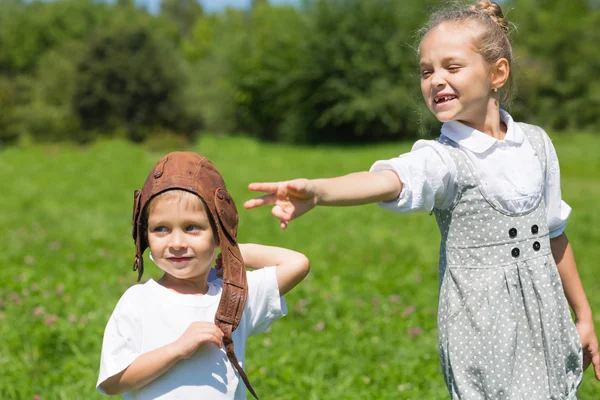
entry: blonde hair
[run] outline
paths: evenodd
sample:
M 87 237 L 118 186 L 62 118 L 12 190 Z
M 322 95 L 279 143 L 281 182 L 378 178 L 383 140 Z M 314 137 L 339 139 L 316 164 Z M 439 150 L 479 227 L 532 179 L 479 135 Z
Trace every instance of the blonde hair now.
M 510 28 L 509 23 L 498 4 L 489 0 L 483 0 L 467 7 L 458 9 L 454 7 L 440 10 L 431 16 L 428 23 L 420 30 L 419 45 L 428 31 L 445 22 L 464 23 L 475 23 L 482 28 L 476 35 L 474 42 L 475 49 L 484 59 L 487 63 L 491 64 L 502 58 L 506 59 L 512 69 L 512 47 L 510 41 Z M 513 74 L 510 74 L 504 87 L 500 88 L 500 102 L 508 107 L 514 98 L 514 85 Z
M 146 222 L 150 214 L 159 200 L 174 201 L 183 204 L 185 208 L 194 211 L 202 211 L 207 209 L 200 197 L 188 191 L 177 189 L 173 189 L 161 193 L 151 199 L 144 211 L 143 217 Z

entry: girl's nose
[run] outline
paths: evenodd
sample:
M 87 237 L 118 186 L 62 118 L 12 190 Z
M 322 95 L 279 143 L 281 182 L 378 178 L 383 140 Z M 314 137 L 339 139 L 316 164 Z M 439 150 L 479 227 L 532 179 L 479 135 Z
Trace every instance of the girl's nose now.
M 431 82 L 433 86 L 437 88 L 442 87 L 446 86 L 446 82 L 443 76 L 443 74 L 439 73 L 433 73 L 431 78 Z

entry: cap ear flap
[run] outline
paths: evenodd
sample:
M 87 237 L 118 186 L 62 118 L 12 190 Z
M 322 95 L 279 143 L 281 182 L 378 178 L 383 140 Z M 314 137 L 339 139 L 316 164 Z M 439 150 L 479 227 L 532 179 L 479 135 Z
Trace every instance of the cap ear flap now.
M 237 245 L 237 230 L 239 218 L 235 204 L 229 193 L 224 188 L 219 188 L 215 194 L 215 205 L 217 213 L 218 222 L 224 230 L 224 232 L 232 245 Z M 219 244 L 223 247 L 223 242 Z
M 140 282 L 143 272 L 143 260 L 141 252 L 141 243 L 142 239 L 141 235 L 143 234 L 140 230 L 140 224 L 141 202 L 142 192 L 139 190 L 135 190 L 134 195 L 134 204 L 132 220 L 132 235 L 134 240 L 136 251 L 133 267 L 133 271 L 138 271 L 138 277 L 137 281 Z
M 135 190 L 134 193 L 134 203 L 132 219 L 132 234 L 134 241 L 138 240 L 137 232 L 138 228 L 138 221 L 140 212 L 141 192 L 140 190 Z

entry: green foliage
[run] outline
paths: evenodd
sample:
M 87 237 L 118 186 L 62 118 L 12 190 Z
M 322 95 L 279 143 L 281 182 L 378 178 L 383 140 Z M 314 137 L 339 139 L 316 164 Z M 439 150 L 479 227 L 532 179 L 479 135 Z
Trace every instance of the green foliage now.
M 178 26 L 181 36 L 187 36 L 195 22 L 201 17 L 203 16 L 203 10 L 198 0 L 161 0 L 160 5 L 160 13 L 168 18 L 172 19 Z
M 52 3 L 41 2 L 37 1 L 29 3 L 10 3 L 0 5 L 0 68 L 0 72 L 12 74 L 33 71 L 40 58 L 47 51 L 63 45 L 65 41 L 78 40 L 84 40 L 91 30 L 108 23 L 110 14 L 108 6 L 93 0 L 60 0 Z
M 199 122 L 192 116 L 186 115 L 181 92 L 184 85 L 186 76 L 177 54 L 169 44 L 157 37 L 147 27 L 122 25 L 108 32 L 104 32 L 93 38 L 77 67 L 72 103 L 84 129 L 88 131 L 110 131 L 125 127 L 129 140 L 140 141 L 153 129 L 159 127 L 175 129 L 191 137 Z
M 298 7 L 274 5 L 267 1 L 253 1 L 247 11 L 228 8 L 221 13 L 205 15 L 197 0 L 162 0 L 160 15 L 153 15 L 133 1 L 64 0 L 42 1 L 0 0 L 0 140 L 4 145 L 25 137 L 32 141 L 89 140 L 105 130 L 116 130 L 137 141 L 161 129 L 189 138 L 200 123 L 209 131 L 248 134 L 264 140 L 303 143 L 345 142 L 354 143 L 394 140 L 437 132 L 440 124 L 427 109 L 420 95 L 414 33 L 424 24 L 429 12 L 446 0 L 303 0 Z M 576 129 L 599 131 L 600 82 L 592 78 L 600 67 L 599 37 L 600 9 L 596 0 L 506 0 L 501 4 L 509 20 L 515 22 L 513 73 L 517 75 L 517 98 L 511 110 L 515 118 L 559 131 Z M 112 60 L 105 65 L 92 51 L 101 42 L 119 47 L 109 52 L 133 59 Z M 146 45 L 132 43 L 133 32 L 147 32 Z M 140 63 L 143 58 L 149 67 L 145 72 Z M 77 68 L 85 64 L 90 69 L 85 73 Z
M 423 2 L 389 1 L 332 1 L 322 0 L 308 6 L 305 11 L 289 7 L 278 7 L 259 4 L 244 18 L 230 14 L 217 21 L 208 30 L 204 20 L 198 23 L 192 39 L 201 45 L 189 48 L 188 57 L 204 58 L 202 65 L 208 69 L 217 64 L 228 72 L 221 74 L 220 88 L 226 87 L 233 103 L 237 129 L 263 139 L 296 142 L 345 142 L 387 140 L 417 135 L 419 128 L 419 108 L 418 79 L 412 35 L 424 18 Z M 202 45 L 209 38 L 214 38 L 215 46 Z M 211 90 L 215 97 L 223 96 L 224 90 Z M 225 25 L 228 33 L 221 35 L 211 33 L 215 30 L 223 31 Z
M 309 36 L 309 53 L 307 69 L 315 73 L 302 85 L 306 89 L 304 108 L 299 110 L 299 115 L 309 115 L 305 130 L 308 141 L 368 141 L 397 138 L 415 134 L 417 128 L 412 101 L 417 96 L 414 68 L 415 53 L 409 42 L 412 29 L 424 15 L 408 4 L 403 4 L 403 11 L 399 12 L 400 2 L 355 0 L 357 1 L 318 1 L 312 11 L 313 34 Z
M 244 64 L 244 57 L 247 53 L 247 31 L 245 30 L 246 18 L 245 14 L 237 10 L 228 9 L 225 13 L 206 17 L 198 20 L 195 25 L 189 39 L 184 40 L 182 47 L 184 53 L 191 65 L 193 76 L 189 89 L 195 100 L 189 103 L 196 111 L 200 115 L 206 129 L 215 132 L 240 132 L 240 125 L 239 121 L 241 113 L 238 104 L 243 96 L 233 83 L 234 69 L 235 63 Z
M 438 231 L 433 217 L 426 215 L 395 215 L 374 205 L 344 208 L 319 208 L 291 223 L 284 232 L 267 209 L 243 210 L 241 203 L 254 195 L 246 190 L 248 183 L 301 176 L 311 177 L 332 176 L 368 168 L 374 160 L 388 158 L 409 150 L 411 143 L 354 147 L 328 146 L 307 148 L 263 143 L 245 138 L 218 138 L 205 136 L 191 148 L 211 158 L 222 173 L 240 211 L 239 239 L 243 242 L 255 242 L 293 248 L 308 255 L 312 270 L 306 280 L 286 296 L 289 313 L 266 333 L 249 338 L 245 368 L 261 399 L 307 400 L 367 399 L 386 400 L 399 399 L 448 400 L 438 361 L 436 335 Z M 95 391 L 103 330 L 118 298 L 138 277 L 131 269 L 134 251 L 130 225 L 133 193 L 165 149 L 152 153 L 123 141 L 113 140 L 86 146 L 35 146 L 25 149 L 14 147 L 0 151 L 0 180 L 7 195 L 0 197 L 0 230 L 2 278 L 0 282 L 0 399 L 7 400 L 32 399 L 37 393 L 43 399 L 107 399 Z M 579 271 L 593 309 L 596 328 L 600 328 L 600 281 L 597 264 L 600 254 L 600 217 L 595 204 L 600 201 L 600 168 L 596 155 L 600 137 L 589 135 L 553 136 L 561 164 L 563 197 L 574 208 L 566 229 L 575 251 Z M 600 386 L 589 369 L 579 391 L 579 400 L 597 400 Z M 160 277 L 158 269 L 147 259 L 144 279 Z
M 587 0 L 559 1 L 551 1 L 515 0 L 513 15 L 518 28 L 514 39 L 517 56 L 516 71 L 518 79 L 518 98 L 513 108 L 515 116 L 554 130 L 585 129 L 599 131 L 600 121 L 597 110 L 600 110 L 600 80 L 592 78 L 600 68 L 600 56 L 597 45 L 600 41 L 600 33 L 597 27 L 600 22 L 600 9 Z

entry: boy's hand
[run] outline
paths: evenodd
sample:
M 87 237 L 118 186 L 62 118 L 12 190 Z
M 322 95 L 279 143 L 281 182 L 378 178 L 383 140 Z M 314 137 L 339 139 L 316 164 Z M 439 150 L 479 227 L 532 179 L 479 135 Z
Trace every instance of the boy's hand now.
M 596 379 L 600 381 L 600 356 L 598 352 L 598 340 L 595 331 L 593 321 L 585 322 L 578 321 L 576 324 L 577 329 L 581 340 L 583 353 L 583 368 L 584 372 L 590 365 L 593 365 Z
M 197 350 L 200 346 L 206 343 L 211 343 L 220 348 L 222 345 L 223 333 L 214 323 L 205 321 L 197 321 L 192 323 L 180 337 L 173 344 L 176 351 L 180 358 L 185 359 L 191 357 Z
M 244 208 L 249 209 L 271 204 L 274 205 L 271 214 L 281 221 L 281 228 L 285 229 L 291 220 L 300 216 L 314 208 L 318 201 L 318 195 L 312 182 L 307 179 L 297 179 L 290 181 L 262 183 L 251 183 L 248 187 L 249 191 L 264 192 L 268 194 L 244 202 Z

